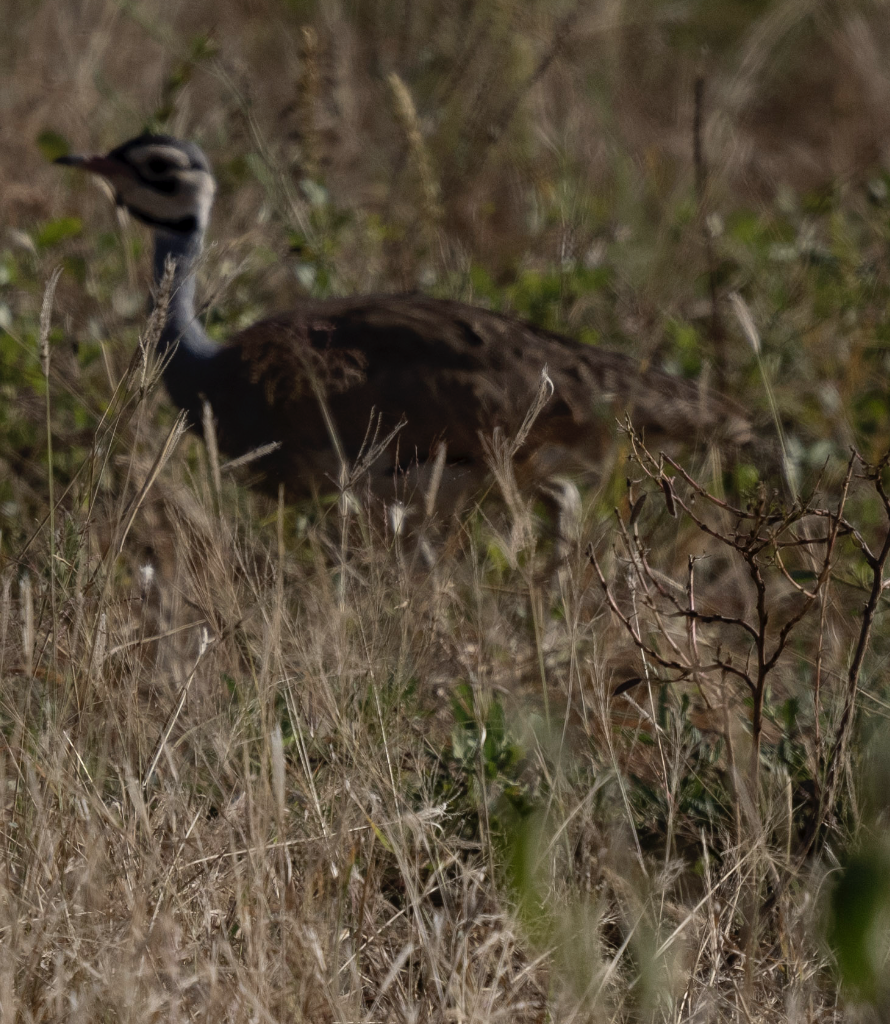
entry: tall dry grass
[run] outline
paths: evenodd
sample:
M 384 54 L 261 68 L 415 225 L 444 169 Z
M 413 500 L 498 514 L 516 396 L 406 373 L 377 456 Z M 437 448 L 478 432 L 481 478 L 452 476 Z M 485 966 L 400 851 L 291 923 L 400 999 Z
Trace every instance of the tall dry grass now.
M 817 859 L 792 866 L 801 828 L 788 768 L 765 772 L 752 790 L 738 773 L 726 792 L 711 791 L 746 748 L 743 702 L 726 678 L 689 712 L 685 706 L 701 683 L 619 701 L 611 693 L 633 655 L 583 553 L 588 540 L 613 564 L 599 518 L 583 520 L 555 566 L 530 506 L 511 478 L 511 439 L 492 440 L 493 471 L 506 500 L 467 514 L 419 555 L 391 534 L 386 508 L 345 502 L 296 512 L 246 495 L 175 422 L 165 435 L 154 431 L 157 316 L 148 326 L 79 470 L 2 572 L 3 803 L 2 1006 L 9 1019 L 455 1020 L 584 1020 L 737 1016 L 827 1018 L 835 1011 L 815 919 L 825 866 Z M 709 607 L 737 569 L 730 564 L 698 597 Z M 701 626 L 697 645 L 725 652 L 732 639 Z M 844 657 L 844 643 L 824 654 L 826 677 Z M 794 687 L 795 659 L 787 659 L 779 686 Z M 670 525 L 676 544 L 688 545 L 688 532 Z M 618 591 L 628 575 L 614 560 Z
M 510 479 L 510 439 L 492 438 L 496 499 L 448 523 L 427 523 L 423 546 L 395 537 L 385 508 L 332 501 L 288 509 L 258 497 L 177 422 L 157 385 L 151 325 L 144 325 L 146 238 L 111 215 L 107 197 L 47 166 L 39 146 L 109 147 L 151 123 L 203 143 L 222 183 L 204 279 L 209 328 L 222 335 L 308 288 L 318 293 L 412 287 L 498 304 L 684 369 L 686 328 L 739 396 L 768 411 L 759 375 L 771 376 L 778 423 L 828 422 L 819 445 L 791 436 L 788 453 L 804 472 L 865 432 L 853 414 L 874 382 L 885 274 L 881 214 L 855 196 L 818 223 L 798 196 L 840 180 L 839 194 L 882 169 L 887 123 L 887 23 L 881 4 L 786 1 L 759 5 L 440 3 L 299 4 L 9 3 L 4 8 L 0 217 L 1 410 L 0 601 L 0 1015 L 10 1020 L 613 1021 L 882 1019 L 887 993 L 840 991 L 828 936 L 832 885 L 850 849 L 884 842 L 881 747 L 886 636 L 881 598 L 850 720 L 840 729 L 868 574 L 855 542 L 840 543 L 806 621 L 759 695 L 756 772 L 737 772 L 755 753 L 752 696 L 737 678 L 679 678 L 650 656 L 708 655 L 748 670 L 752 650 L 722 621 L 672 616 L 657 600 L 693 601 L 702 614 L 755 621 L 758 598 L 733 551 L 704 540 L 680 506 L 625 459 L 632 445 L 617 429 L 612 463 L 558 538 L 544 508 Z M 769 637 L 816 578 L 806 558 L 791 556 L 786 579 L 766 551 Z M 847 511 L 867 546 L 883 537 L 874 481 L 855 481 Z M 744 292 L 767 350 L 757 368 L 724 299 L 730 287 Z M 766 257 L 723 223 L 753 204 Z M 692 134 L 696 79 L 704 80 L 699 193 Z M 842 280 L 814 293 L 809 267 L 830 255 Z M 688 458 L 689 472 L 719 498 L 721 468 Z M 836 801 L 820 803 L 838 736 L 851 739 L 831 771 Z M 829 470 L 819 500 L 836 509 L 839 486 Z M 65 268 L 50 301 L 43 286 L 61 260 Z M 867 956 L 885 955 L 879 920 Z M 731 533 L 735 520 L 721 508 L 713 527 Z M 609 608 L 609 594 L 648 650 Z

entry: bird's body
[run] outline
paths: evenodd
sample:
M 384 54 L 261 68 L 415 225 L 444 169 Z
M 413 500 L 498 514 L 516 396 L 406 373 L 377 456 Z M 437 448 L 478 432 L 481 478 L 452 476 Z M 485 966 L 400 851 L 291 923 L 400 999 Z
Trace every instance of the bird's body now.
M 261 320 L 221 346 L 207 336 L 194 311 L 195 270 L 216 187 L 206 159 L 197 146 L 164 136 L 141 136 L 102 157 L 62 159 L 108 178 L 120 203 L 155 230 L 154 278 L 159 283 L 171 258 L 175 263 L 169 310 L 159 344 L 169 356 L 164 377 L 172 400 L 187 412 L 193 426 L 200 427 L 205 399 L 213 410 L 220 448 L 234 458 L 276 441 L 280 449 L 258 461 L 268 487 L 284 483 L 291 496 L 333 489 L 341 470 L 341 455 L 353 461 L 367 445 L 374 416 L 382 434 L 403 423 L 394 441 L 370 468 L 372 490 L 390 489 L 393 476 L 433 458 L 444 444 L 448 461 L 469 490 L 483 480 L 486 468 L 482 438 L 498 427 L 510 435 L 517 431 L 534 397 L 545 365 L 555 391 L 518 456 L 544 474 L 595 467 L 613 436 L 615 420 L 628 414 L 639 428 L 685 442 L 698 438 L 735 444 L 749 440 L 748 420 L 730 401 L 701 393 L 693 384 L 654 369 L 643 369 L 629 356 L 588 345 L 482 308 L 417 294 L 381 295 L 302 301 L 297 309 Z

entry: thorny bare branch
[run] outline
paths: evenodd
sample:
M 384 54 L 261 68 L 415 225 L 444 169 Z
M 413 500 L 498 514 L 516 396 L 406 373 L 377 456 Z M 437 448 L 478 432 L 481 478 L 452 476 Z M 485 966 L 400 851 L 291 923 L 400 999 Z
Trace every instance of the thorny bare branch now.
M 817 749 L 827 751 L 819 814 L 801 856 L 811 853 L 819 833 L 832 819 L 855 709 L 858 683 L 884 588 L 884 574 L 890 555 L 890 490 L 885 480 L 890 453 L 872 465 L 854 450 L 850 455 L 837 502 L 833 508 L 819 507 L 814 492 L 786 507 L 763 492 L 744 509 L 715 495 L 666 454 L 653 455 L 627 423 L 633 459 L 656 492 L 663 497 L 668 515 L 686 520 L 720 550 L 737 559 L 752 587 L 746 613 L 730 614 L 719 608 L 702 610 L 695 586 L 694 557 L 689 556 L 686 586 L 671 587 L 652 564 L 649 547 L 640 532 L 640 515 L 646 495 L 633 494 L 634 482 L 628 481 L 631 512 L 627 523 L 616 508 L 619 539 L 625 550 L 640 606 L 652 616 L 655 634 L 671 648 L 667 655 L 646 638 L 635 611 L 634 618 L 622 610 L 615 583 L 608 578 L 592 545 L 587 554 L 608 606 L 637 648 L 677 682 L 717 671 L 742 681 L 753 697 L 750 796 L 756 800 L 760 755 L 769 680 L 789 648 L 790 640 L 818 608 L 818 650 L 822 652 L 827 588 L 834 579 L 841 538 L 847 538 L 862 554 L 871 576 L 867 599 L 859 615 L 843 699 L 843 708 L 831 743 Z M 846 509 L 853 482 L 868 481 L 881 502 L 885 519 L 884 534 L 878 547 L 870 546 L 860 529 L 847 518 Z M 685 646 L 664 627 L 665 617 L 685 619 Z M 751 645 L 747 653 L 739 649 L 733 659 L 732 634 Z M 795 559 L 808 575 L 806 586 L 794 577 Z M 823 520 L 828 528 L 811 533 L 811 527 Z M 717 635 L 700 627 L 727 627 Z M 710 646 L 717 653 L 711 662 L 704 652 Z
M 728 662 L 721 660 L 705 665 L 677 661 L 666 658 L 652 646 L 644 641 L 630 618 L 622 611 L 606 578 L 597 557 L 594 547 L 590 545 L 587 552 L 590 563 L 593 567 L 609 607 L 625 628 L 635 645 L 648 657 L 664 668 L 678 673 L 678 679 L 688 678 L 695 674 L 706 674 L 716 672 L 727 672 L 739 678 L 753 689 L 754 684 L 749 675 Z

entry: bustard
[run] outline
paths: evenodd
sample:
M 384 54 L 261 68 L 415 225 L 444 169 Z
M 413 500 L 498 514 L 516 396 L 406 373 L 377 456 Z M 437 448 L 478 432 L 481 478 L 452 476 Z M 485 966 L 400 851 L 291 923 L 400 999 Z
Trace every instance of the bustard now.
M 433 459 L 443 444 L 454 476 L 463 483 L 464 496 L 487 475 L 482 437 L 498 426 L 511 436 L 522 422 L 546 364 L 555 391 L 516 458 L 541 475 L 598 464 L 611 440 L 616 418 L 627 414 L 640 429 L 678 439 L 745 443 L 750 427 L 743 413 L 722 397 L 702 394 L 693 384 L 652 368 L 643 369 L 632 358 L 541 329 L 511 317 L 458 302 L 411 294 L 385 294 L 302 301 L 296 309 L 259 321 L 222 345 L 208 337 L 195 310 L 195 274 L 216 189 L 209 161 L 197 145 L 168 136 L 143 134 L 101 156 L 66 156 L 57 161 L 104 177 L 114 189 L 118 203 L 154 230 L 154 281 L 161 282 L 168 259 L 175 260 L 172 297 L 158 347 L 166 354 L 165 382 L 172 400 L 188 413 L 191 425 L 200 430 L 204 399 L 212 406 L 220 449 L 234 458 L 276 441 L 281 448 L 258 461 L 269 490 L 283 482 L 291 497 L 334 488 L 343 458 L 356 459 L 366 442 L 372 409 L 382 416 L 383 430 L 406 421 L 396 440 L 370 470 L 372 490 L 392 494 L 393 475 Z M 332 436 L 332 423 L 342 451 L 338 454 Z

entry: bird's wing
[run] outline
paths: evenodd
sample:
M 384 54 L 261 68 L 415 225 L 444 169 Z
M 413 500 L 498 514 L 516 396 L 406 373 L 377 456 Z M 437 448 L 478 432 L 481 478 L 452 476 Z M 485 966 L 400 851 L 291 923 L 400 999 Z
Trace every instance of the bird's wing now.
M 261 387 L 283 435 L 302 445 L 323 444 L 328 434 L 317 395 L 322 394 L 346 451 L 354 455 L 366 437 L 372 408 L 383 417 L 383 429 L 407 420 L 399 439 L 403 450 L 425 459 L 440 439 L 446 439 L 450 459 L 477 459 L 481 456 L 480 432 L 488 434 L 496 427 L 515 434 L 534 398 L 545 365 L 555 390 L 528 444 L 589 445 L 591 463 L 598 457 L 598 447 L 613 434 L 615 418 L 628 413 L 641 428 L 687 441 L 699 435 L 713 439 L 722 427 L 728 439 L 743 441 L 748 425 L 743 413 L 720 396 L 704 396 L 695 385 L 653 369 L 644 369 L 632 358 L 533 327 L 511 317 L 457 302 L 410 294 L 306 301 L 299 309 L 261 321 L 237 336 L 233 342 L 253 383 Z

